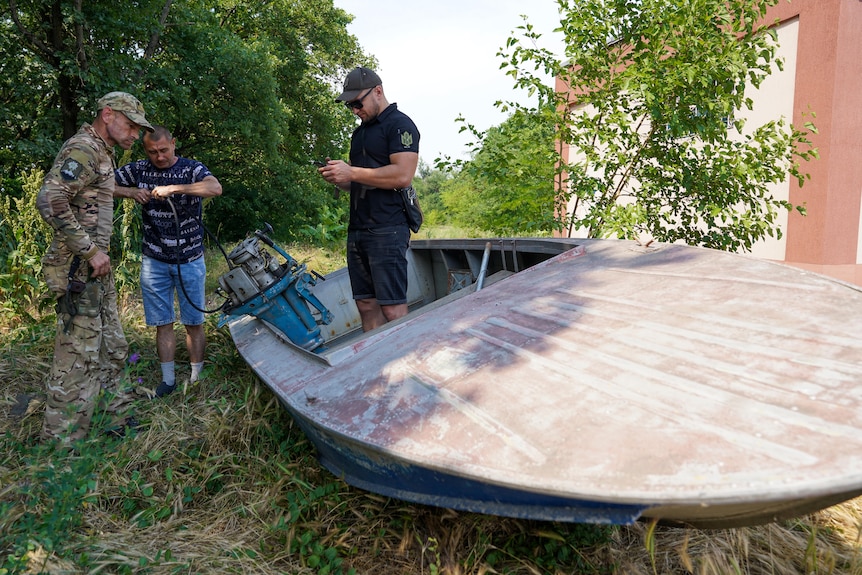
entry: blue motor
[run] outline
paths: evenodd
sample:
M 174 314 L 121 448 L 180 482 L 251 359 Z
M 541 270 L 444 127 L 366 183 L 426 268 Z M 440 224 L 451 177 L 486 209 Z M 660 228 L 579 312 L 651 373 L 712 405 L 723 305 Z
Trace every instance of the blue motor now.
M 219 278 L 220 289 L 229 300 L 223 308 L 224 314 L 219 323 L 221 327 L 233 316 L 249 314 L 267 322 L 280 331 L 294 344 L 311 352 L 324 344 L 320 333 L 320 324 L 327 325 L 332 322 L 332 314 L 311 292 L 309 288 L 315 285 L 318 274 L 313 275 L 307 272 L 305 264 L 301 265 L 282 249 L 275 245 L 268 235 L 273 229 L 267 225 L 267 232 L 257 231 L 241 243 L 227 256 L 231 269 Z M 283 265 L 265 249 L 261 249 L 261 241 L 285 258 Z M 319 312 L 319 317 L 315 318 L 309 305 Z

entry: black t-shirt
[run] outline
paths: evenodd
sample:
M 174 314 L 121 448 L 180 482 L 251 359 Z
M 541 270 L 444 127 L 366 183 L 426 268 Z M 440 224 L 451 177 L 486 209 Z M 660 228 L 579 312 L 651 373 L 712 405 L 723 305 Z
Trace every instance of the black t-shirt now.
M 350 154 L 350 162 L 352 166 L 375 168 L 390 164 L 389 155 L 402 152 L 411 152 L 418 153 L 419 133 L 413 121 L 406 115 L 397 109 L 397 105 L 393 102 L 374 119 L 360 125 L 352 135 Z M 354 182 L 351 186 L 351 200 L 349 229 L 354 230 L 399 225 L 407 225 L 400 194 L 393 190 L 385 190 L 370 188 Z

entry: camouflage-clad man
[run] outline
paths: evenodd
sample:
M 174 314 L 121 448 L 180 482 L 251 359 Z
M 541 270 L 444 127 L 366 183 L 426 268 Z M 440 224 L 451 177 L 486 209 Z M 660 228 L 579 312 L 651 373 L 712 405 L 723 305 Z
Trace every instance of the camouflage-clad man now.
M 43 439 L 59 439 L 66 443 L 86 437 L 101 389 L 104 393 L 102 407 L 112 415 L 113 425 L 123 425 L 132 395 L 118 386 L 128 349 L 119 319 L 115 284 L 108 253 L 112 228 L 115 160 L 113 148 L 116 144 L 128 150 L 138 138 L 142 128 L 152 131 L 140 102 L 132 95 L 122 92 L 111 92 L 98 101 L 96 117 L 92 124 L 83 124 L 78 133 L 64 143 L 44 181 L 37 198 L 37 206 L 42 217 L 54 229 L 54 238 L 43 259 L 43 269 L 49 289 L 56 295 L 58 320 L 52 369 L 47 380 L 47 405 L 42 434 Z M 142 203 L 148 200 L 146 191 L 142 190 L 128 196 Z

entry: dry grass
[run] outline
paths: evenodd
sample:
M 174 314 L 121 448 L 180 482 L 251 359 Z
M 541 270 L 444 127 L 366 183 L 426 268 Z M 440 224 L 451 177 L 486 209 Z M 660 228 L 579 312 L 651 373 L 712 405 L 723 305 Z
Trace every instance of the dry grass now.
M 805 574 L 862 574 L 862 497 L 794 521 L 755 527 L 709 531 L 638 524 L 609 529 L 513 520 L 418 506 L 377 496 L 345 485 L 320 467 L 308 442 L 268 390 L 262 387 L 234 350 L 228 333 L 215 327 L 217 317 L 208 318 L 208 369 L 204 380 L 162 401 L 141 400 L 137 412 L 143 424 L 137 435 L 105 447 L 90 497 L 80 505 L 82 522 L 61 546 L 63 553 L 51 553 L 37 545 L 29 552 L 31 573 L 81 573 L 311 574 L 321 572 L 311 566 L 315 549 L 333 548 L 356 573 L 381 575 L 430 574 L 446 575 L 609 573 L 638 575 L 673 574 Z M 18 393 L 43 394 L 41 379 L 49 367 L 52 340 L 51 325 L 29 326 L 8 322 L 2 329 L 5 343 L 0 354 L 0 433 L 8 434 L 5 444 L 32 445 L 41 425 L 42 405 L 37 399 L 22 419 L 8 416 Z M 36 476 L 13 456 L 0 456 L 0 504 L 9 503 L 6 518 L 0 518 L 0 573 L 2 569 L 4 532 L 23 511 L 20 489 Z M 139 302 L 127 297 L 123 305 L 123 321 L 133 349 L 143 355 L 145 387 L 157 384 L 152 330 L 144 327 Z M 70 464 L 70 460 L 48 458 L 37 465 Z M 187 361 L 182 344 L 178 348 L 178 366 Z M 80 553 L 87 553 L 88 569 L 81 572 Z M 308 266 L 328 272 L 325 263 Z M 567 551 L 568 559 L 553 563 Z M 36 511 L 52 504 L 45 500 Z
M 862 497 L 796 520 L 758 526 L 723 530 L 703 530 L 663 527 L 655 528 L 655 570 L 646 543 L 650 524 L 642 523 L 620 529 L 611 547 L 621 572 L 635 575 L 659 573 L 690 573 L 699 575 L 748 574 L 862 574 L 862 549 L 859 544 L 862 525 Z

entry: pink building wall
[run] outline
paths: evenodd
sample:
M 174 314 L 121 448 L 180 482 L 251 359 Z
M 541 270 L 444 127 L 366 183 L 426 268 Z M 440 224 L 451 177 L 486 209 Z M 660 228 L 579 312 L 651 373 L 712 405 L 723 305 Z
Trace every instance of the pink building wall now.
M 793 121 L 798 127 L 810 119 L 809 110 L 817 114 L 813 120 L 819 132 L 811 139 L 821 157 L 804 166 L 812 178 L 800 188 L 796 182 L 790 182 L 790 201 L 796 204 L 806 203 L 808 216 L 790 215 L 786 231 L 786 262 L 862 285 L 862 246 L 860 240 L 860 220 L 862 216 L 862 55 L 862 3 L 858 0 L 783 0 L 769 10 L 766 21 L 798 19 L 799 27 Z

